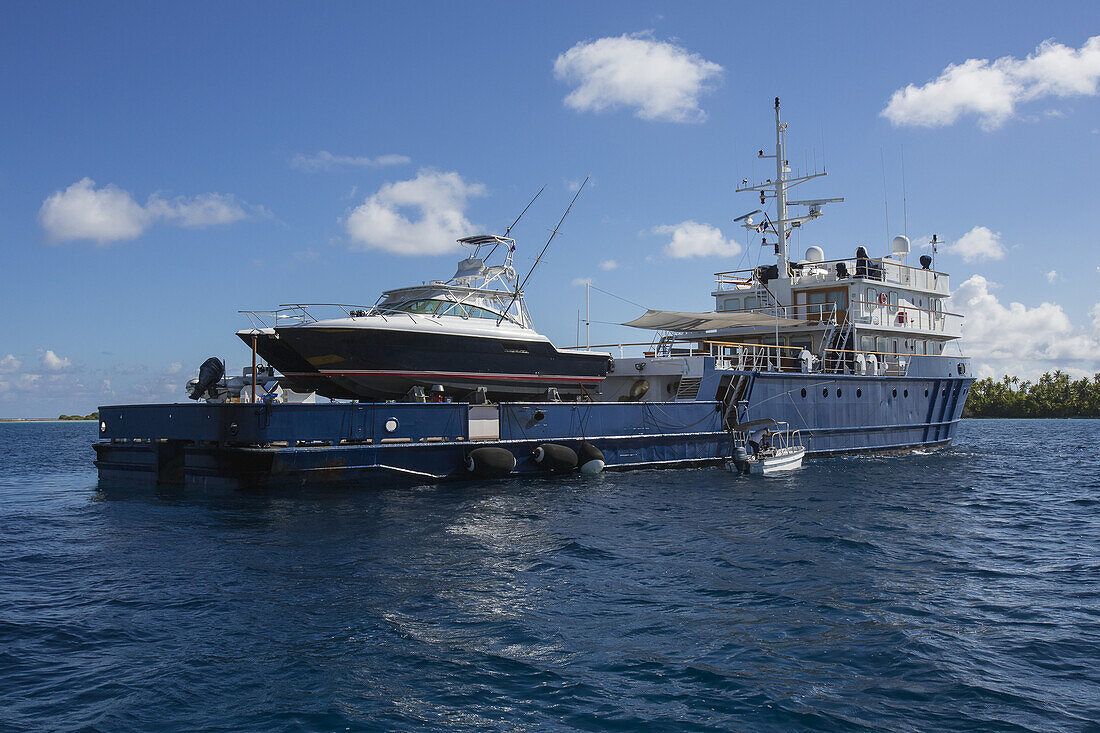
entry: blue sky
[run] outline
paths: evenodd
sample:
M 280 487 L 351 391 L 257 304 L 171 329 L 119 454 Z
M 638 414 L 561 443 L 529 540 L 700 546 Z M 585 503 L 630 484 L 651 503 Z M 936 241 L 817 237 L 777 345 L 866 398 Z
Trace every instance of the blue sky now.
M 235 371 L 250 358 L 232 332 L 246 324 L 236 311 L 290 302 L 372 302 L 382 289 L 451 275 L 457 255 L 444 249 L 455 228 L 501 231 L 543 183 L 548 188 L 515 232 L 521 264 L 536 253 L 571 196 L 570 182 L 593 176 L 526 295 L 537 326 L 560 345 L 572 345 L 584 293 L 578 278 L 649 307 L 709 310 L 712 272 L 761 262 L 760 246 L 730 222 L 756 203 L 732 188 L 754 172 L 752 152 L 773 140 L 771 98 L 782 97 L 792 166 L 827 162 L 830 176 L 803 188 L 809 194 L 847 197 L 801 235 L 800 249 L 818 243 L 829 256 L 847 255 L 860 243 L 885 253 L 883 160 L 892 235 L 903 230 L 901 161 L 904 157 L 909 233 L 915 239 L 934 232 L 953 245 L 939 260 L 964 298 L 953 306 L 968 314 L 965 348 L 986 373 L 1033 373 L 1059 366 L 1078 374 L 1100 370 L 1100 259 L 1094 214 L 1100 143 L 1100 39 L 1100 6 L 1086 2 L 1005 7 L 1002 3 L 841 4 L 685 3 L 638 3 L 54 4 L 10 4 L 0 29 L 0 227 L 4 264 L 0 302 L 0 417 L 91 411 L 99 404 L 181 398 L 183 384 L 206 355 L 223 355 Z M 634 317 L 637 308 L 595 292 L 593 319 L 614 322 Z M 596 323 L 593 342 L 635 340 L 644 333 Z

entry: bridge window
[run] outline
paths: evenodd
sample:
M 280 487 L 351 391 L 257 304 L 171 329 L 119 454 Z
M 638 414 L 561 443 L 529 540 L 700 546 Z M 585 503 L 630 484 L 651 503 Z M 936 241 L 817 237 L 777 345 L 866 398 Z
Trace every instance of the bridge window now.
M 749 310 L 754 309 L 758 307 L 758 298 L 755 296 L 747 296 L 744 300 L 744 309 Z
M 812 350 L 812 342 L 810 337 L 791 337 L 789 342 L 791 347 L 809 350 Z
M 740 298 L 736 297 L 725 298 L 722 304 L 722 311 L 735 311 L 740 309 Z

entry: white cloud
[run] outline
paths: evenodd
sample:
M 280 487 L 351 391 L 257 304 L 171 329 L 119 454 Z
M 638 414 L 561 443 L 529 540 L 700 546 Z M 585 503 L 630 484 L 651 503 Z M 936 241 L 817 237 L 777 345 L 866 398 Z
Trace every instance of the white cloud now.
M 467 182 L 456 172 L 443 173 L 422 168 L 414 179 L 386 184 L 350 213 L 346 221 L 346 229 L 351 239 L 365 249 L 378 249 L 400 255 L 436 255 L 455 251 L 455 239 L 476 233 L 476 227 L 465 218 L 465 209 L 469 198 L 486 195 L 484 184 Z M 411 219 L 408 215 L 410 209 L 416 213 Z
M 1059 279 L 1059 275 L 1056 270 L 1052 270 L 1047 272 L 1045 276 L 1049 283 L 1053 284 L 1055 282 Z
M 85 178 L 68 187 L 64 192 L 56 191 L 44 201 L 39 213 L 39 222 L 53 241 L 63 241 L 77 239 L 91 239 L 103 244 L 113 241 L 134 239 L 144 231 L 151 221 L 149 214 L 126 192 L 111 184 L 96 190 L 94 181 L 89 178 Z
M 291 166 L 298 169 L 308 171 L 327 171 L 346 166 L 374 168 L 407 164 L 412 161 L 408 156 L 393 154 L 380 155 L 375 157 L 363 156 L 335 155 L 323 150 L 314 155 L 296 154 L 291 161 Z
M 594 279 L 590 277 L 586 278 L 580 278 L 580 277 L 573 279 L 572 286 L 588 286 L 594 284 Z
M 969 59 L 960 64 L 949 64 L 936 79 L 919 86 L 911 84 L 894 92 L 882 114 L 894 124 L 931 127 L 953 124 L 962 114 L 975 113 L 983 130 L 995 129 L 1014 116 L 1017 104 L 1048 97 L 1091 96 L 1097 94 L 1100 77 L 1100 36 L 1093 36 L 1078 50 L 1050 40 L 1044 41 L 1034 52 L 1022 60 L 1007 56 L 991 62 L 986 59 Z
M 675 225 L 667 225 L 654 227 L 653 234 L 672 234 L 672 239 L 664 248 L 665 255 L 678 259 L 710 256 L 727 257 L 739 254 L 743 248 L 736 242 L 725 238 L 719 228 L 689 220 Z
M 992 231 L 985 226 L 976 226 L 952 244 L 944 246 L 943 251 L 962 257 L 965 262 L 973 262 L 981 260 L 998 260 L 1003 259 L 1006 253 L 1006 249 L 1001 240 L 1001 233 Z
M 87 238 L 103 245 L 117 241 L 132 240 L 139 236 L 158 220 L 184 227 L 195 228 L 232 223 L 257 216 L 269 215 L 263 208 L 237 202 L 233 196 L 214 193 L 204 194 L 191 198 L 179 197 L 168 200 L 154 193 L 143 207 L 128 192 L 110 183 L 97 189 L 93 180 L 86 177 L 62 191 L 56 191 L 43 202 L 39 212 L 39 221 L 52 243 Z
M 67 358 L 60 357 L 52 350 L 47 349 L 40 355 L 40 362 L 43 368 L 49 371 L 56 372 L 64 370 L 71 366 L 71 361 Z
M 722 67 L 669 42 L 658 41 L 646 35 L 625 35 L 581 42 L 557 57 L 553 65 L 556 79 L 577 85 L 564 99 L 566 106 L 578 111 L 600 112 L 625 107 L 634 108 L 636 116 L 642 119 L 681 122 L 697 122 L 705 119 L 705 113 L 699 106 L 699 95 L 711 89 L 711 84 L 723 71 Z
M 613 259 L 609 259 L 601 262 L 599 264 L 600 269 L 607 271 L 614 270 L 618 268 L 618 263 Z
M 954 306 L 964 317 L 962 328 L 964 351 L 973 357 L 976 372 L 984 376 L 998 376 L 1006 373 L 1031 378 L 1047 370 L 1058 368 L 1080 375 L 1100 372 L 1100 302 L 1090 312 L 1091 322 L 1088 327 L 1076 327 L 1060 306 L 1046 301 L 1031 309 L 1018 302 L 1010 302 L 1006 307 L 990 290 L 995 285 L 980 275 L 974 275 L 961 285 L 951 299 Z
M 168 201 L 154 194 L 149 200 L 145 208 L 146 212 L 152 216 L 173 224 L 188 228 L 201 228 L 209 226 L 230 224 L 257 216 L 267 216 L 268 212 L 261 207 L 250 206 L 239 204 L 232 195 L 225 195 L 213 193 L 196 196 L 190 199 L 179 197 Z
M 9 354 L 0 360 L 0 373 L 12 373 L 18 371 L 21 367 L 23 362 L 11 354 Z

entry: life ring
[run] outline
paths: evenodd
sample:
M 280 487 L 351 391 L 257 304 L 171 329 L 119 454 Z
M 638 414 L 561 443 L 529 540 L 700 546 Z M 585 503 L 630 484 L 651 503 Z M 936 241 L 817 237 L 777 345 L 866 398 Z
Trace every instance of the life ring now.
M 897 319 L 899 324 L 905 324 L 907 321 L 907 313 L 903 310 L 899 310 L 897 315 Z
M 878 297 L 878 303 L 884 305 L 888 303 L 889 301 L 888 295 L 885 293 L 880 293 Z

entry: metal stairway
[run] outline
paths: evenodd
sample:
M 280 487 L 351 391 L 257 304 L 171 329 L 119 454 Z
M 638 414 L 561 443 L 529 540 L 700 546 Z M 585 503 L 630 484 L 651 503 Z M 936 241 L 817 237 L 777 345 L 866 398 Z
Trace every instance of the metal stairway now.
M 746 400 L 751 379 L 749 375 L 740 374 L 731 375 L 721 396 L 720 400 L 723 406 L 723 421 L 727 430 L 739 421 L 739 405 Z
M 829 324 L 822 338 L 820 357 L 823 371 L 831 373 L 840 373 L 846 361 L 845 355 L 841 350 L 845 349 L 852 332 L 853 325 L 851 318 L 845 318 L 844 323 L 838 326 L 834 321 Z
M 686 378 L 681 378 L 675 397 L 675 401 L 684 400 L 693 401 L 697 399 L 701 382 L 701 378 Z

